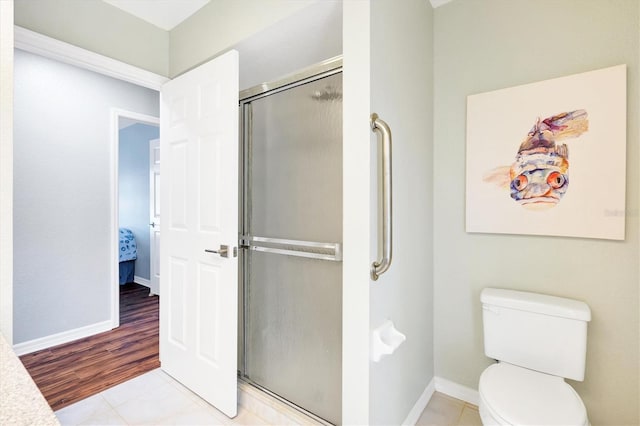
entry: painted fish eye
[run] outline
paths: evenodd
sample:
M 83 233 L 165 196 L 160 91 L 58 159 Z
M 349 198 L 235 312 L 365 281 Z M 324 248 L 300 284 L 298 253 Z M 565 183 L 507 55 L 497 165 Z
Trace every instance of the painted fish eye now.
M 550 173 L 547 178 L 547 182 L 552 188 L 557 189 L 561 187 L 565 184 L 566 180 L 563 174 L 560 173 L 556 171 Z
M 512 182 L 512 186 L 518 191 L 522 191 L 528 184 L 528 178 L 524 175 L 518 175 Z

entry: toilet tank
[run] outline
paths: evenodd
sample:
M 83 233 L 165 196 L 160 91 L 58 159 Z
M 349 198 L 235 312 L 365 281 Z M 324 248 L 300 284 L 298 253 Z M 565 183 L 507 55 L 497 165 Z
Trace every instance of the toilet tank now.
M 552 375 L 580 381 L 584 380 L 587 336 L 587 323 L 592 318 L 588 305 L 580 301 L 541 294 L 494 288 L 485 288 L 480 295 L 482 304 L 485 354 L 491 358 Z

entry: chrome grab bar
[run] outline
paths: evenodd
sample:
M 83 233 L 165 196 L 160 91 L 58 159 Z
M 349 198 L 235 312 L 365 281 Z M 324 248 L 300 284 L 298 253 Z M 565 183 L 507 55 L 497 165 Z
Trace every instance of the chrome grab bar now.
M 252 236 L 241 236 L 241 246 L 249 249 L 255 251 L 316 259 L 334 261 L 342 261 L 342 245 L 339 243 L 327 243 L 285 239 L 271 238 Z
M 380 119 L 376 113 L 371 114 L 371 127 L 373 132 L 378 134 L 382 144 L 382 186 L 381 190 L 382 196 L 382 257 L 380 261 L 374 261 L 371 266 L 371 276 L 372 280 L 377 281 L 378 277 L 389 269 L 392 261 L 392 140 L 390 128 L 384 121 Z

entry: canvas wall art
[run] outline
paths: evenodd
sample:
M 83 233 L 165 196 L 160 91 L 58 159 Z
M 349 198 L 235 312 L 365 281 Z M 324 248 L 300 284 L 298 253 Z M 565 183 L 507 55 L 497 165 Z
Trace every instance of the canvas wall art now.
M 466 206 L 466 231 L 471 232 L 561 236 L 623 240 L 625 231 L 626 123 L 626 65 L 608 68 L 470 96 L 467 100 Z

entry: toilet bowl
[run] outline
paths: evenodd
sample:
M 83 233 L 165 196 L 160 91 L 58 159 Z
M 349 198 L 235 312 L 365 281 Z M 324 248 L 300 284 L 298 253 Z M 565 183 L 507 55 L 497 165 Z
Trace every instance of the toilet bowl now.
M 542 425 L 589 426 L 586 409 L 580 397 L 571 386 L 559 377 L 537 372 L 502 362 L 490 366 L 482 373 L 479 384 L 480 403 L 479 408 L 480 415 L 483 425 Z

